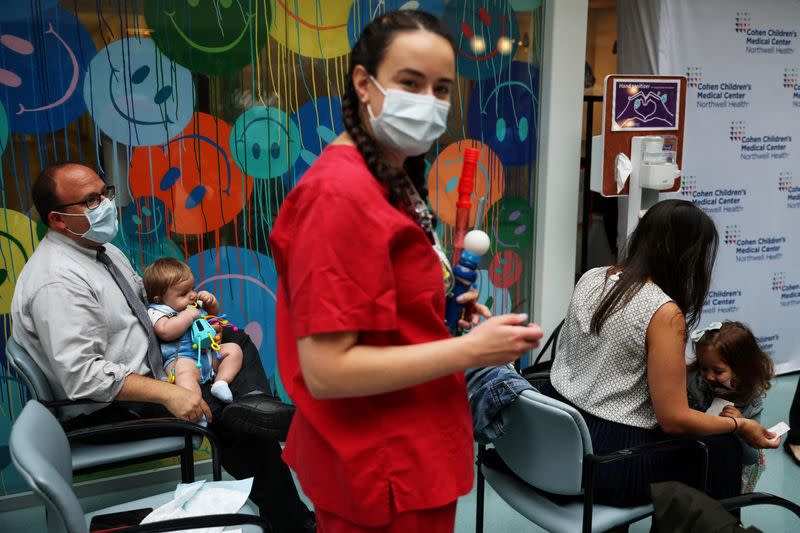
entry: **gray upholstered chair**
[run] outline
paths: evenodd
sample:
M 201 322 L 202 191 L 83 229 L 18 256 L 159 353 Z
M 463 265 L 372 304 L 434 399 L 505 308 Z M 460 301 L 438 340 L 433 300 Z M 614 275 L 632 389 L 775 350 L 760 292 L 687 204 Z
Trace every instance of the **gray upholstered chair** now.
M 88 533 L 91 520 L 93 516 L 145 508 L 157 508 L 171 500 L 174 494 L 166 493 L 100 510 L 90 514 L 85 514 L 72 487 L 72 455 L 67 437 L 58 421 L 50 411 L 36 400 L 31 400 L 25 406 L 12 427 L 9 444 L 12 461 L 23 478 L 37 495 L 44 501 L 48 520 L 48 533 L 64 532 L 71 533 Z M 115 530 L 120 532 L 184 530 L 193 527 L 244 526 L 243 531 L 247 533 L 266 531 L 268 526 L 259 518 L 256 507 L 249 500 L 237 515 L 211 515 L 204 517 L 174 520 Z
M 106 469 L 112 466 L 148 461 L 168 457 L 180 456 L 182 479 L 185 483 L 194 481 L 194 450 L 199 448 L 203 437 L 207 437 L 211 446 L 214 479 L 221 479 L 218 450 L 214 434 L 205 428 L 189 422 L 171 418 L 142 420 L 125 423 L 81 429 L 68 434 L 72 451 L 72 468 L 75 475 Z M 89 401 L 78 402 L 56 400 L 47 378 L 32 357 L 10 336 L 6 343 L 6 352 L 9 363 L 26 385 L 33 399 L 37 400 L 58 415 L 61 407 L 83 403 L 96 403 Z M 107 440 L 112 435 L 122 442 L 96 444 L 88 442 L 103 437 Z M 150 438 L 136 438 L 144 431 L 158 436 Z
M 707 450 L 702 442 L 684 439 L 646 445 L 619 451 L 605 456 L 594 456 L 588 429 L 580 413 L 571 406 L 534 391 L 524 391 L 510 408 L 505 434 L 494 442 L 495 451 L 511 471 L 486 463 L 486 450 L 481 446 L 478 459 L 478 485 L 476 531 L 483 531 L 483 479 L 487 480 L 497 494 L 513 508 L 538 526 L 555 533 L 600 532 L 637 521 L 653 513 L 652 505 L 629 508 L 620 508 L 593 504 L 593 472 L 597 465 L 626 459 L 637 454 L 652 453 L 665 453 L 671 450 L 691 448 L 699 449 L 707 462 Z M 567 498 L 552 497 L 558 494 Z

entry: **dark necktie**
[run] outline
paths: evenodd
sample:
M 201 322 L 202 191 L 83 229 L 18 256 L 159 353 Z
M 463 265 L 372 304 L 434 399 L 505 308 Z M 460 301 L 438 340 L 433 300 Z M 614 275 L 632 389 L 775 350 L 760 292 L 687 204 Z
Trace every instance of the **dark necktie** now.
M 147 356 L 149 365 L 155 379 L 166 380 L 166 375 L 162 365 L 162 356 L 158 339 L 155 334 L 152 324 L 144 304 L 134 291 L 127 281 L 124 275 L 105 252 L 104 248 L 100 247 L 97 253 L 97 258 L 106 268 L 122 292 L 130 308 L 147 333 L 148 339 L 148 345 Z

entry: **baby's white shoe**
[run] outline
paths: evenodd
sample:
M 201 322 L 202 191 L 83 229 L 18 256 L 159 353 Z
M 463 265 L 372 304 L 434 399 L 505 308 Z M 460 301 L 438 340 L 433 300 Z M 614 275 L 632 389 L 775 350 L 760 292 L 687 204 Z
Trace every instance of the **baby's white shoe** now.
M 232 393 L 229 387 L 228 383 L 222 380 L 218 380 L 212 385 L 211 389 L 211 393 L 220 400 L 225 403 L 231 403 L 233 399 Z

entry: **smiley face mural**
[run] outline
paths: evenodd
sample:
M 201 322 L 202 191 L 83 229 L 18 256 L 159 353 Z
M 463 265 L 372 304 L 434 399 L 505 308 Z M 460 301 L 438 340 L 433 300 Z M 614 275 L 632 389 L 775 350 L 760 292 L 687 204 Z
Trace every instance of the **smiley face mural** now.
M 168 236 L 168 227 L 171 222 L 171 214 L 160 199 L 148 196 L 137 198 L 121 210 L 120 217 L 120 230 L 112 243 L 125 252 L 135 269 L 141 274 L 147 265 L 162 257 L 171 257 L 184 261 L 185 255 L 181 249 Z
M 485 196 L 487 200 L 487 206 L 491 206 L 502 197 L 504 185 L 504 170 L 499 158 L 493 151 L 478 141 L 470 140 L 464 140 L 450 145 L 441 152 L 428 172 L 427 181 L 429 196 L 428 201 L 440 220 L 454 226 L 456 215 L 456 202 L 458 198 L 458 183 L 463 165 L 463 156 L 465 148 L 475 148 L 480 150 L 472 199 L 473 208 L 470 217 L 470 225 L 474 225 L 475 219 L 475 208 L 478 199 Z
M 282 110 L 272 107 L 256 106 L 245 111 L 234 123 L 229 142 L 234 161 L 245 173 L 259 179 L 275 178 L 284 175 L 292 166 L 300 155 L 301 146 L 299 128 Z
M 22 213 L 9 209 L 0 209 L 0 316 L 10 313 L 11 302 L 17 279 L 25 263 L 33 252 L 40 239 L 40 234 L 36 223 Z
M 493 315 L 498 315 L 516 311 L 509 289 L 498 287 L 493 283 L 491 274 L 486 269 L 478 269 L 476 283 L 479 294 L 478 298 L 478 302 L 486 306 L 491 310 Z
M 167 218 L 169 231 L 188 234 L 200 234 L 217 230 L 232 220 L 241 212 L 245 201 L 252 192 L 253 180 L 242 172 L 234 162 L 228 147 L 232 127 L 220 119 L 204 113 L 197 113 L 181 133 L 163 145 L 156 147 L 139 147 L 133 151 L 130 174 L 131 188 L 134 197 L 153 196 L 163 202 L 168 212 Z
M 353 0 L 324 1 L 320 0 L 269 0 L 273 17 L 270 27 L 270 33 L 274 39 L 290 50 L 302 56 L 317 58 L 329 58 L 338 57 L 349 53 L 350 49 L 348 38 L 348 18 Z
M 506 196 L 501 199 L 487 211 L 485 226 L 491 238 L 493 251 L 499 251 L 509 249 L 524 254 L 532 244 L 533 234 L 533 213 L 528 201 L 518 197 Z
M 469 79 L 476 80 L 499 77 L 510 65 L 516 51 L 520 34 L 517 19 L 506 0 L 455 0 L 448 4 L 442 20 L 448 27 L 455 40 L 457 51 L 457 69 L 459 74 Z
M 494 255 L 489 269 L 489 278 L 494 285 L 499 288 L 508 288 L 516 284 L 520 279 L 522 274 L 523 264 L 518 254 L 510 250 L 505 250 Z
M 341 99 L 322 97 L 306 103 L 299 109 L 294 118 L 299 127 L 301 138 L 301 150 L 291 175 L 287 176 L 286 187 L 292 188 L 322 152 L 326 146 L 334 140 L 338 135 L 344 131 L 344 126 L 341 116 Z
M 468 110 L 468 122 L 470 135 L 474 138 L 479 139 L 494 150 L 505 165 L 512 166 L 528 165 L 535 160 L 537 143 L 539 72 L 537 68 L 527 63 L 515 61 L 508 70 L 496 78 L 489 78 L 481 81 L 472 88 Z
M 400 10 L 415 10 L 424 11 L 438 17 L 444 13 L 445 7 L 445 0 L 360 0 L 353 3 L 348 19 L 347 28 L 348 39 L 351 47 L 356 43 L 364 27 L 375 18 L 388 12 Z
M 152 30 L 152 37 L 161 50 L 172 59 L 193 71 L 214 75 L 235 72 L 250 64 L 255 53 L 264 47 L 267 41 L 270 17 L 270 3 L 263 0 L 148 0 L 144 5 L 145 20 Z
M 96 48 L 88 32 L 73 15 L 59 8 L 53 8 L 41 13 L 39 17 L 8 20 L 0 20 L 0 101 L 5 106 L 11 131 L 26 134 L 42 134 L 62 129 L 75 120 L 86 110 L 80 89 L 88 62 L 95 54 Z
M 112 42 L 92 59 L 83 88 L 83 94 L 86 106 L 99 128 L 114 141 L 131 146 L 144 146 L 162 144 L 181 131 L 192 118 L 194 107 L 194 86 L 191 72 L 172 61 L 159 51 L 151 39 L 130 38 Z
M 199 254 L 189 257 L 187 261 L 195 276 L 197 290 L 209 290 L 218 298 L 221 310 L 232 325 L 245 330 L 258 350 L 266 373 L 273 385 L 281 392 L 276 366 L 275 310 L 278 281 L 274 264 L 271 258 L 257 252 L 247 249 L 224 246 L 217 249 L 207 250 Z

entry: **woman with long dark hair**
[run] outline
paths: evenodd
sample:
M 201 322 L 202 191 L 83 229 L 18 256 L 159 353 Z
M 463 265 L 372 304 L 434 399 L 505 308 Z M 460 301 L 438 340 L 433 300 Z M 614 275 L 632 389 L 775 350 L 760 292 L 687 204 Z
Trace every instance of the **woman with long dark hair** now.
M 701 436 L 710 448 L 709 493 L 716 498 L 738 494 L 741 486 L 741 446 L 731 433 L 736 433 L 756 448 L 775 448 L 780 442 L 759 423 L 746 418 L 712 416 L 689 408 L 686 387 L 685 347 L 688 330 L 697 323 L 709 288 L 719 238 L 713 221 L 691 202 L 666 199 L 648 210 L 629 239 L 622 259 L 617 265 L 593 269 L 583 275 L 574 291 L 551 372 L 551 384 L 543 392 L 575 406 L 583 414 L 590 431 L 594 453 L 599 454 L 682 435 Z M 601 466 L 596 481 L 598 503 L 626 506 L 649 502 L 649 483 L 669 479 L 698 483 L 699 455 L 693 452 L 657 454 Z
M 277 318 L 278 364 L 285 388 L 297 407 L 283 457 L 296 472 L 303 489 L 314 503 L 319 531 L 415 531 L 436 532 L 453 531 L 456 498 L 470 491 L 473 483 L 473 435 L 463 373 L 464 368 L 508 363 L 539 344 L 541 328 L 527 323 L 527 315 L 511 314 L 487 319 L 464 336 L 451 338 L 444 321 L 445 279 L 430 218 L 424 206 L 423 155 L 445 129 L 455 78 L 455 47 L 438 19 L 422 12 L 403 11 L 384 14 L 366 27 L 353 48 L 342 106 L 346 131 L 328 146 L 283 203 L 270 239 L 279 275 Z M 472 290 L 464 303 L 478 312 L 461 326 L 477 325 L 478 313 L 488 317 L 488 309 L 474 304 L 477 295 Z

